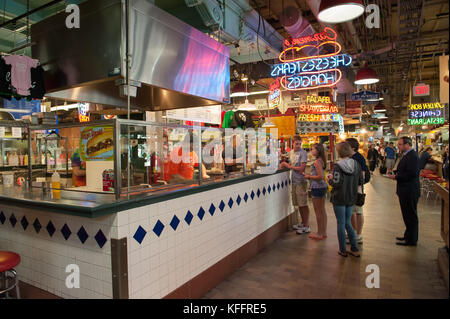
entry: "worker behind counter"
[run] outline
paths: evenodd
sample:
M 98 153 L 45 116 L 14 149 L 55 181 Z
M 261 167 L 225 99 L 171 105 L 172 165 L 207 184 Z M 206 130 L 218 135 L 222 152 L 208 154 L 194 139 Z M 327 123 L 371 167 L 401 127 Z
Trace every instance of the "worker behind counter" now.
M 232 156 L 228 158 L 229 154 L 226 153 L 226 148 L 229 147 L 231 143 L 226 143 L 224 151 L 222 153 L 222 157 L 224 160 L 225 167 L 225 171 L 226 175 L 230 174 L 231 172 L 235 172 L 239 171 L 244 159 L 243 158 L 243 154 L 244 154 L 243 150 L 244 144 L 240 135 L 235 133 L 232 138 Z
M 72 184 L 75 188 L 76 187 L 86 186 L 86 162 L 82 160 L 79 151 L 78 147 L 71 156 L 72 170 Z
M 170 152 L 169 159 L 165 161 L 164 169 L 165 171 L 165 180 L 171 183 L 175 183 L 193 179 L 195 167 L 198 167 L 198 163 L 199 161 L 198 156 L 193 149 L 193 136 L 191 132 L 190 134 L 186 134 L 183 141 L 180 145 L 176 147 Z M 206 172 L 206 168 L 202 162 L 202 179 L 208 179 L 209 177 Z M 183 153 L 183 145 L 189 145 L 189 154 Z

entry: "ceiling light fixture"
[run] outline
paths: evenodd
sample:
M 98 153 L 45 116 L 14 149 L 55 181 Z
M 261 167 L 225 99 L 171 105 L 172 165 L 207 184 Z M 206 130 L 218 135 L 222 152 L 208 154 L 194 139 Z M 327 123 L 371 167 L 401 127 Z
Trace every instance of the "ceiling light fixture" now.
M 361 0 L 322 0 L 320 3 L 318 17 L 319 20 L 326 23 L 339 23 L 352 20 L 360 16 L 364 13 L 364 6 Z
M 249 93 L 243 92 L 241 92 L 231 93 L 230 97 L 239 97 L 253 95 L 265 94 L 269 93 L 269 90 L 263 90 L 263 91 L 247 92 Z
M 238 108 L 239 110 L 244 111 L 253 111 L 257 110 L 257 109 L 256 105 L 249 103 L 248 99 L 246 98 L 244 103 L 239 105 Z
M 372 68 L 368 67 L 368 66 L 367 62 L 361 69 L 359 69 L 356 75 L 354 83 L 357 85 L 361 85 L 372 84 L 379 82 L 379 79 L 376 72 Z

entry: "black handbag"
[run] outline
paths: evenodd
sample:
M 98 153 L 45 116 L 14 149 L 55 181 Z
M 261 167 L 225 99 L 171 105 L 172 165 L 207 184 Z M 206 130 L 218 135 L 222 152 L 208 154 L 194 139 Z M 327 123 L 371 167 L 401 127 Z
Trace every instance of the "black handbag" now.
M 364 205 L 365 201 L 366 194 L 357 193 L 357 197 L 355 205 L 358 206 L 362 207 Z
M 361 207 L 365 204 L 366 193 L 365 195 L 364 190 L 364 186 L 362 183 L 361 187 L 362 185 L 362 193 L 357 192 L 357 197 L 355 205 Z

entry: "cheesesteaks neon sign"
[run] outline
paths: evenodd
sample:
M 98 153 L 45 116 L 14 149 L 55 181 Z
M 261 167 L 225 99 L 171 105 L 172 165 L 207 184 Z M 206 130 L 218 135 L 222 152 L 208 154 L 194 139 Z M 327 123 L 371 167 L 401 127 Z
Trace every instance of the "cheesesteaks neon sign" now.
M 299 61 L 287 63 L 273 65 L 271 75 L 273 77 L 277 77 L 285 75 L 292 75 L 298 73 L 305 72 L 320 71 L 325 70 L 332 69 L 343 66 L 349 66 L 352 62 L 352 57 L 346 54 L 343 54 L 330 57 L 320 57 Z
M 352 62 L 352 57 L 347 54 L 340 54 L 342 47 L 336 42 L 337 34 L 333 29 L 326 27 L 323 32 L 314 34 L 313 36 L 309 36 L 296 39 L 287 39 L 284 43 L 285 47 L 290 45 L 279 56 L 279 60 L 283 63 L 272 66 L 271 77 L 281 77 L 280 82 L 281 86 L 287 90 L 303 90 L 335 86 L 342 78 L 342 71 L 337 68 L 349 66 Z M 333 46 L 333 52 L 321 55 L 307 56 L 298 56 L 305 49 L 316 49 L 318 53 L 326 45 Z M 316 44 L 309 44 L 314 41 Z M 323 43 L 317 44 L 319 42 Z

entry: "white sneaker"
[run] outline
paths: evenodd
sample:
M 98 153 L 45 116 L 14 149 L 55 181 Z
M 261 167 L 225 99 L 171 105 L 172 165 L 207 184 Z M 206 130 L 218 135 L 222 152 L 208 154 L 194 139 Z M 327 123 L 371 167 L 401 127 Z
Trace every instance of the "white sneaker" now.
M 306 227 L 304 227 L 300 229 L 299 229 L 296 231 L 298 235 L 299 234 L 303 234 L 310 233 L 310 226 Z
M 363 240 L 362 235 L 357 235 L 357 240 L 358 244 L 362 244 L 363 242 Z
M 294 230 L 299 230 L 304 228 L 304 225 L 302 224 L 296 224 L 298 225 L 294 225 L 292 226 Z

